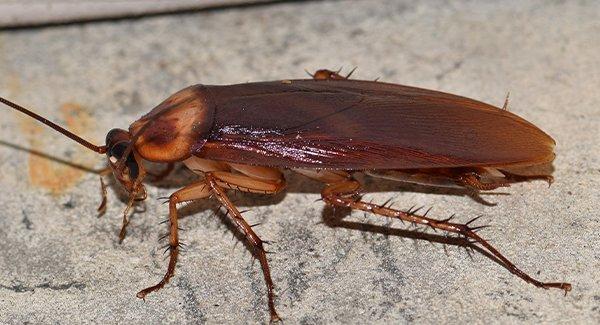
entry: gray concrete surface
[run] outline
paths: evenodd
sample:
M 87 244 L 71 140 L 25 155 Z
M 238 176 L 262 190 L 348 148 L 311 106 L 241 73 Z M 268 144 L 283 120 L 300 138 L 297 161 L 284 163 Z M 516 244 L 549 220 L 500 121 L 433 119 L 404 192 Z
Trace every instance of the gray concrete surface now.
M 275 241 L 270 261 L 278 295 L 277 308 L 288 324 L 351 323 L 598 323 L 600 319 L 600 215 L 597 208 L 600 197 L 600 130 L 600 5 L 594 1 L 470 2 L 451 4 L 433 1 L 369 1 L 359 2 L 290 3 L 281 5 L 39 29 L 0 32 L 0 93 L 100 143 L 110 128 L 125 127 L 170 94 L 192 83 L 220 84 L 305 77 L 304 69 L 358 67 L 355 78 L 381 80 L 443 90 L 502 105 L 507 90 L 511 92 L 510 110 L 542 127 L 556 139 L 555 183 L 549 188 L 540 182 L 520 184 L 500 192 L 510 194 L 484 196 L 498 206 L 486 206 L 468 197 L 444 191 L 369 182 L 377 192 L 371 197 L 380 203 L 393 196 L 398 207 L 435 206 L 432 215 L 445 217 L 455 212 L 464 221 L 480 213 L 493 227 L 481 233 L 519 266 L 544 281 L 571 281 L 574 290 L 565 297 L 560 291 L 536 289 L 480 253 L 471 257 L 460 247 L 419 239 L 402 224 L 356 213 L 337 224 L 318 199 L 319 184 L 288 173 L 289 191 L 273 198 L 237 197 L 236 203 L 252 210 L 246 214 L 251 223 L 263 222 L 256 230 L 263 238 Z M 157 240 L 167 227 L 160 224 L 168 210 L 157 198 L 167 195 L 191 177 L 181 169 L 172 180 L 149 185 L 145 213 L 134 214 L 127 239 L 121 246 L 116 242 L 123 205 L 114 186 L 109 191 L 109 206 L 105 217 L 95 217 L 99 196 L 98 176 L 15 148 L 19 146 L 94 168 L 103 167 L 103 158 L 6 109 L 0 121 L 0 323 L 260 323 L 268 321 L 265 290 L 258 263 L 253 265 L 245 247 L 232 238 L 230 229 L 210 211 L 215 204 L 201 202 L 185 208 L 183 239 L 190 245 L 168 287 L 142 301 L 134 297 L 137 290 L 157 282 L 167 266 Z M 374 226 L 390 226 L 388 232 Z

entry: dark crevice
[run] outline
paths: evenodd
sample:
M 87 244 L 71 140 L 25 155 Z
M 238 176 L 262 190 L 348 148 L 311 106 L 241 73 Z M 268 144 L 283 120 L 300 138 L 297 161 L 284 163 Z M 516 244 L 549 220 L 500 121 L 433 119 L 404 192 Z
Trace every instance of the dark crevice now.
M 3 285 L 0 284 L 0 289 L 4 289 L 18 293 L 29 292 L 33 292 L 37 289 L 63 290 L 67 290 L 71 288 L 75 288 L 79 290 L 83 290 L 86 286 L 84 283 L 78 282 L 73 281 L 68 283 L 54 285 L 49 282 L 46 282 L 32 286 L 27 286 L 21 283 L 17 283 L 9 286 Z
M 236 10 L 255 8 L 290 3 L 295 3 L 318 2 L 324 0 L 272 0 L 268 1 L 244 3 L 220 4 L 202 8 L 185 8 L 156 12 L 142 13 L 136 14 L 134 13 L 110 16 L 108 17 L 86 18 L 74 19 L 69 21 L 59 22 L 54 22 L 32 23 L 22 25 L 7 27 L 1 27 L 0 31 L 7 31 L 29 29 L 36 29 L 77 25 L 85 25 L 93 23 L 99 23 L 141 20 L 143 19 L 171 15 L 180 15 L 180 16 L 206 12 L 215 12 L 238 9 Z

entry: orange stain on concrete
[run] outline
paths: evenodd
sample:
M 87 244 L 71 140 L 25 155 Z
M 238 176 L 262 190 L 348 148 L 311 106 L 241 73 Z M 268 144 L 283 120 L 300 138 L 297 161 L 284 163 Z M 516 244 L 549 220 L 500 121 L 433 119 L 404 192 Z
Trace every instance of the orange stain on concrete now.
M 59 135 L 54 131 L 32 119 L 22 119 L 20 125 L 23 132 L 28 135 L 31 149 L 49 154 L 85 166 L 92 166 L 98 161 L 94 153 L 70 140 Z M 47 158 L 31 154 L 28 163 L 28 171 L 30 182 L 33 186 L 44 188 L 56 195 L 66 192 L 71 188 L 84 176 L 86 172 Z M 73 103 L 64 103 L 60 109 L 62 120 L 59 124 L 71 131 L 85 138 L 90 134 L 94 127 L 94 122 L 90 114 L 80 105 Z M 64 149 L 59 152 L 49 152 L 50 143 L 63 140 L 66 144 L 60 148 L 68 148 L 69 152 L 66 157 Z

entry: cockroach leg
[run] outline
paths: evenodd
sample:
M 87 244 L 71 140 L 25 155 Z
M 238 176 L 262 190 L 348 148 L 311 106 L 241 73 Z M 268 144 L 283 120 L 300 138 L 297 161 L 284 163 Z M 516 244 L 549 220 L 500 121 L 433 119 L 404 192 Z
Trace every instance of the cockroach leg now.
M 168 269 L 162 280 L 158 284 L 140 291 L 136 296 L 143 299 L 148 293 L 161 289 L 169 280 L 173 276 L 179 250 L 176 203 L 205 198 L 212 195 L 228 210 L 227 216 L 231 219 L 236 228 L 243 234 L 253 249 L 253 255 L 257 257 L 260 262 L 268 291 L 268 304 L 272 323 L 280 319 L 275 309 L 274 298 L 274 286 L 271 278 L 270 271 L 262 241 L 253 230 L 230 200 L 225 193 L 225 189 L 232 189 L 244 192 L 267 194 L 277 193 L 285 187 L 285 180 L 282 173 L 276 169 L 257 166 L 248 166 L 236 164 L 230 164 L 231 169 L 238 170 L 242 175 L 223 170 L 229 167 L 223 164 L 219 165 L 210 164 L 210 161 L 198 158 L 185 161 L 186 166 L 203 168 L 193 170 L 204 175 L 204 180 L 184 188 L 171 195 L 169 201 L 169 220 L 171 225 L 169 238 L 170 258 Z M 211 170 L 218 168 L 221 170 L 203 171 L 204 168 Z
M 169 220 L 170 224 L 169 241 L 169 245 L 170 257 L 167 271 L 159 283 L 155 285 L 142 290 L 135 295 L 139 298 L 144 299 L 146 295 L 152 292 L 163 288 L 174 274 L 179 252 L 178 221 L 177 204 L 183 202 L 195 200 L 209 197 L 212 193 L 211 188 L 204 179 L 202 181 L 194 183 L 179 190 L 172 194 L 169 198 Z
M 504 110 L 508 110 L 509 102 L 509 100 L 510 92 L 507 92 L 507 94 L 505 98 L 505 101 L 502 108 Z
M 320 181 L 327 184 L 337 183 L 342 182 L 351 178 L 351 176 L 348 172 L 341 170 L 329 170 L 307 169 L 294 168 L 290 170 L 312 179 Z
M 554 178 L 550 175 L 521 175 L 512 173 L 504 170 L 500 170 L 501 173 L 504 174 L 506 179 L 512 182 L 520 182 L 536 180 L 543 180 L 547 182 L 549 186 L 554 182 Z
M 487 191 L 496 189 L 500 187 L 509 187 L 510 183 L 505 181 L 501 181 L 497 180 L 492 182 L 481 182 L 479 175 L 474 172 L 472 173 L 467 173 L 459 175 L 456 180 L 460 184 L 465 187 L 473 189 L 479 191 Z
M 276 193 L 283 189 L 285 185 L 285 181 L 268 181 L 255 179 L 247 176 L 228 172 L 216 171 L 211 173 L 221 187 L 240 191 L 244 192 L 264 194 L 271 194 Z
M 96 171 L 96 173 L 100 175 L 101 176 L 106 176 L 112 174 L 112 171 L 110 167 L 106 167 Z
M 250 177 L 254 180 L 260 180 L 273 181 L 277 183 L 280 183 L 284 181 L 283 173 L 279 170 L 274 168 L 258 166 L 254 166 L 232 163 L 227 163 L 231 168 L 245 175 Z
M 360 183 L 354 180 L 347 180 L 339 183 L 328 184 L 323 190 L 322 195 L 323 199 L 327 204 L 369 212 L 386 217 L 394 218 L 413 223 L 428 226 L 434 229 L 438 229 L 461 235 L 479 244 L 498 259 L 514 274 L 520 277 L 527 282 L 546 289 L 551 288 L 559 288 L 567 292 L 571 290 L 571 284 L 567 283 L 542 282 L 533 278 L 518 268 L 495 248 L 484 239 L 475 233 L 478 227 L 471 227 L 468 222 L 464 224 L 450 222 L 450 220 L 438 220 L 418 215 L 410 211 L 406 212 L 389 208 L 384 206 L 366 202 L 354 199 L 360 188 Z
M 102 216 L 106 212 L 107 200 L 107 187 L 103 180 L 102 176 L 100 176 L 100 182 L 101 202 L 98 208 L 97 209 L 98 213 L 98 217 Z
M 112 173 L 112 171 L 109 166 L 98 171 L 97 172 L 99 175 L 100 180 L 100 184 L 101 202 L 97 209 L 98 213 L 98 217 L 99 217 L 103 216 L 106 211 L 107 201 L 107 187 L 105 183 L 104 182 L 103 177 L 108 175 Z
M 131 209 L 136 201 L 142 201 L 146 199 L 147 195 L 146 191 L 142 184 L 143 179 L 145 178 L 146 172 L 144 167 L 141 164 L 139 167 L 139 175 L 133 184 L 133 190 L 130 194 L 129 200 L 123 213 L 122 226 L 119 235 L 119 243 L 120 245 L 123 241 L 127 233 L 126 229 L 129 223 L 128 217 Z
M 230 188 L 235 188 L 236 185 L 229 183 L 229 181 L 223 179 L 223 175 L 218 172 L 211 173 L 206 173 L 206 180 L 210 187 L 216 198 L 229 212 L 227 215 L 236 227 L 245 237 L 253 249 L 253 254 L 260 262 L 267 287 L 268 293 L 268 305 L 270 313 L 271 322 L 276 322 L 280 320 L 275 308 L 274 299 L 274 286 L 271 277 L 270 270 L 263 245 L 263 241 L 259 238 L 234 205 L 229 199 L 221 186 L 228 183 Z M 249 187 L 248 192 L 254 192 Z
M 136 193 L 131 193 L 128 202 L 124 211 L 123 210 L 122 226 L 119 235 L 119 243 L 120 245 L 123 241 L 127 233 L 126 229 L 129 223 L 128 216 L 131 209 L 135 201 Z

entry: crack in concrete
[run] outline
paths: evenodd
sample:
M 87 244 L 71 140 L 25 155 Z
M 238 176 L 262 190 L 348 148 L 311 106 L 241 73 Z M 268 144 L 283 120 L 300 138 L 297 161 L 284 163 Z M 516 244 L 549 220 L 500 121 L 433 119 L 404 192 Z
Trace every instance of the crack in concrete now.
M 0 284 L 0 289 L 4 289 L 18 293 L 29 292 L 33 292 L 37 289 L 63 290 L 67 290 L 71 288 L 75 288 L 79 290 L 83 290 L 86 286 L 84 283 L 78 282 L 73 281 L 65 284 L 53 285 L 49 282 L 45 282 L 37 285 L 31 286 L 26 286 L 21 283 L 17 283 L 10 286 Z

